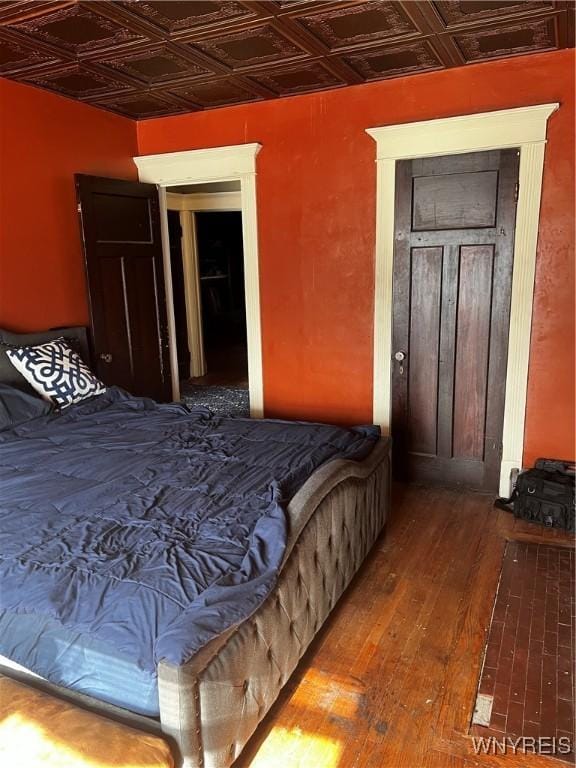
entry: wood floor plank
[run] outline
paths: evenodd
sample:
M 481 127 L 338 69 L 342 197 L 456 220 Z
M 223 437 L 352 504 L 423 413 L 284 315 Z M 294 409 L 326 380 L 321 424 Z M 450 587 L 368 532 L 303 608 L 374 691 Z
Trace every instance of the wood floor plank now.
M 395 490 L 392 512 L 384 538 L 379 540 L 373 551 L 234 768 L 442 768 L 501 768 L 557 768 L 560 762 L 545 756 L 475 754 L 469 728 L 506 539 L 536 540 L 573 547 L 571 536 L 514 520 L 510 513 L 494 510 L 489 496 L 448 490 L 398 486 Z
M 464 526 L 459 526 L 452 536 L 454 547 L 453 553 L 444 552 L 441 559 L 444 565 L 442 578 L 435 589 L 428 589 L 430 604 L 422 617 L 423 623 L 419 625 L 419 632 L 412 634 L 411 644 L 404 649 L 403 667 L 399 681 L 401 711 L 396 707 L 390 718 L 391 735 L 395 737 L 389 756 L 392 765 L 404 766 L 406 751 L 403 744 L 411 742 L 415 745 L 413 749 L 422 759 L 433 744 L 438 727 L 438 710 L 437 703 L 444 693 L 447 683 L 447 671 L 451 661 L 451 652 L 457 641 L 458 618 L 460 613 L 471 560 L 473 560 L 479 542 L 469 536 Z M 366 764 L 367 768 L 376 768 L 380 756 L 374 755 Z M 421 661 L 418 665 L 413 664 L 416 657 Z M 386 708 L 383 700 L 380 707 Z M 410 717 L 401 717 L 404 712 Z
M 425 503 L 428 513 L 428 537 L 420 529 L 412 535 L 409 552 L 415 557 L 408 562 L 400 547 L 392 560 L 393 566 L 398 573 L 399 587 L 397 595 L 400 599 L 392 606 L 385 595 L 379 608 L 381 613 L 391 615 L 386 630 L 379 639 L 378 652 L 372 658 L 369 667 L 361 672 L 367 680 L 373 681 L 367 692 L 366 720 L 369 726 L 347 749 L 345 755 L 358 766 L 371 766 L 373 755 L 377 761 L 384 728 L 387 741 L 397 741 L 396 729 L 412 721 L 401 715 L 414 710 L 414 703 L 405 698 L 413 668 L 413 656 L 426 634 L 429 615 L 441 589 L 449 563 L 442 555 L 443 542 L 449 535 L 448 530 L 455 522 L 443 516 L 433 514 L 433 501 L 437 492 L 432 492 Z M 417 695 L 421 700 L 425 688 L 418 684 Z M 400 717 L 395 715 L 398 709 L 402 710 Z

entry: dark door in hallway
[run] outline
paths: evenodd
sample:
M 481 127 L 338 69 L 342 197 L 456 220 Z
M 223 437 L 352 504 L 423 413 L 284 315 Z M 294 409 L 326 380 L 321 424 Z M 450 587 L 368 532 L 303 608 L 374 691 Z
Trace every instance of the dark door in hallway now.
M 394 467 L 396 476 L 410 481 L 456 485 L 483 490 L 497 491 L 501 458 L 518 168 L 518 150 L 506 150 L 404 161 L 397 163 L 395 226 L 392 388 L 392 431 L 394 439 Z
M 136 396 L 146 396 L 161 401 L 173 398 L 169 357 L 168 330 L 158 195 L 155 185 L 114 179 L 77 175 L 76 184 L 86 266 L 91 327 L 96 373 L 106 384 L 121 386 Z

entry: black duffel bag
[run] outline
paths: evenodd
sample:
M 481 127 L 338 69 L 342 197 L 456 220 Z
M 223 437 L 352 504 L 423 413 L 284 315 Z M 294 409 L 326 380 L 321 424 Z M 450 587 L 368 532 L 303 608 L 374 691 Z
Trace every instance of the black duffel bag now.
M 561 528 L 571 532 L 575 531 L 576 506 L 575 495 L 575 469 L 573 463 L 548 459 L 537 459 L 535 467 L 519 474 L 510 499 L 500 498 L 496 500 L 495 506 L 513 512 L 515 517 L 542 524 L 548 527 Z

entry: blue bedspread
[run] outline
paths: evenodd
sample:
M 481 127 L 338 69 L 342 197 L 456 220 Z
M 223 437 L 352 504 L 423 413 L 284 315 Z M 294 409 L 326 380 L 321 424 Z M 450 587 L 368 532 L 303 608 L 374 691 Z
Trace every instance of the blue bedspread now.
M 286 503 L 317 467 L 334 457 L 364 458 L 378 439 L 375 428 L 344 429 L 324 425 L 215 417 L 208 410 L 191 411 L 178 404 L 159 405 L 112 388 L 103 395 L 0 434 L 0 614 L 34 616 L 114 648 L 119 655 L 133 660 L 142 669 L 154 673 L 160 659 L 182 664 L 214 636 L 250 615 L 272 590 L 286 545 Z M 12 650 L 3 648 L 0 634 L 0 655 Z

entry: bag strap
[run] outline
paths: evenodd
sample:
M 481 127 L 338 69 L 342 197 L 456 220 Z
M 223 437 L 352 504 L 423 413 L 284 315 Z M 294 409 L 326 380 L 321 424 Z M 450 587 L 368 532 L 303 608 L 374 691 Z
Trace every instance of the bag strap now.
M 500 497 L 496 499 L 494 503 L 494 507 L 506 511 L 513 512 L 513 504 L 515 500 L 518 496 L 518 491 L 515 486 L 509 498 Z

